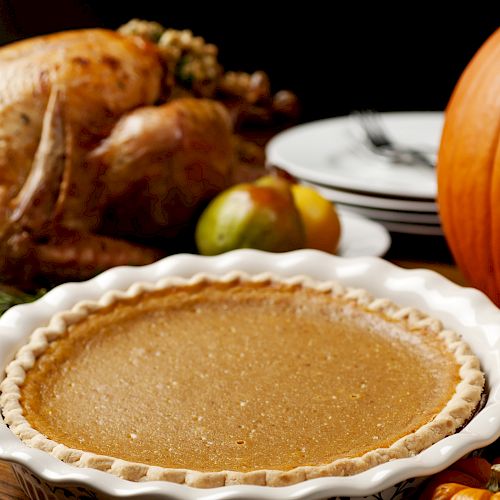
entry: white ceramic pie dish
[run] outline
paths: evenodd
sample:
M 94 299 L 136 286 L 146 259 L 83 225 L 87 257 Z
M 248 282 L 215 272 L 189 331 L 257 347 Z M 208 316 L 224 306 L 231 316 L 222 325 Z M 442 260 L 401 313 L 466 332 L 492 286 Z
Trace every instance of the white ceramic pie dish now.
M 33 499 L 72 498 L 197 499 L 215 500 L 240 499 L 320 499 L 339 496 L 357 497 L 382 493 L 378 498 L 406 498 L 414 483 L 412 479 L 437 472 L 471 451 L 487 445 L 500 436 L 500 311 L 482 294 L 476 290 L 461 288 L 435 273 L 423 270 L 403 270 L 380 259 L 372 258 L 343 259 L 315 251 L 305 250 L 283 254 L 271 254 L 248 250 L 240 250 L 215 257 L 204 257 L 189 255 L 176 255 L 145 267 L 123 267 L 110 270 L 87 282 L 62 284 L 37 302 L 11 309 L 0 320 L 0 362 L 3 369 L 34 329 L 46 323 L 54 313 L 69 308 L 82 299 L 97 299 L 108 290 L 125 289 L 137 281 L 153 282 L 170 275 L 189 277 L 199 272 L 224 274 L 232 270 L 241 270 L 249 273 L 272 272 L 282 276 L 305 274 L 316 280 L 335 279 L 349 286 L 364 288 L 377 297 L 386 297 L 403 306 L 412 306 L 442 320 L 446 326 L 462 334 L 480 359 L 488 381 L 488 400 L 486 405 L 461 432 L 440 441 L 415 457 L 397 460 L 380 465 L 355 476 L 314 479 L 288 487 L 234 486 L 203 490 L 166 482 L 133 483 L 96 470 L 74 468 L 41 451 L 30 448 L 19 441 L 4 424 L 0 424 L 0 459 L 11 462 L 22 485 Z M 394 485 L 409 480 L 401 486 Z

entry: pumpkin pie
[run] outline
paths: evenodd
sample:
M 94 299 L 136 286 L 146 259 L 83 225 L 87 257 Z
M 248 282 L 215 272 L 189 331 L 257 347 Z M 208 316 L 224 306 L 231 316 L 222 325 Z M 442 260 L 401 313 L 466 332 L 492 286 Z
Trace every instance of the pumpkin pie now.
M 440 322 L 410 308 L 399 308 L 388 300 L 372 298 L 366 291 L 346 288 L 335 282 L 316 282 L 304 277 L 282 279 L 272 275 L 249 276 L 240 272 L 220 277 L 198 275 L 191 279 L 169 278 L 155 285 L 137 284 L 126 292 L 110 292 L 97 302 L 82 301 L 71 310 L 57 314 L 47 327 L 39 328 L 8 367 L 0 401 L 6 423 L 28 445 L 43 450 L 74 466 L 96 468 L 132 481 L 166 480 L 203 488 L 231 484 L 286 485 L 317 477 L 354 474 L 390 460 L 413 455 L 461 428 L 471 418 L 480 401 L 485 381 L 478 360 L 457 334 L 444 329 Z

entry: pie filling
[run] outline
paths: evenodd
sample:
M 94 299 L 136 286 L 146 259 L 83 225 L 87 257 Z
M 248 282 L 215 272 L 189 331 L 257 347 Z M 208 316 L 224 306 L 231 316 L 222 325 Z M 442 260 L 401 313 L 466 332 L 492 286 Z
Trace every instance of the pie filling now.
M 160 467 L 201 471 L 252 471 L 264 469 L 287 471 L 299 466 L 329 464 L 340 458 L 360 457 L 371 450 L 385 448 L 431 421 L 446 405 L 456 391 L 460 366 L 441 338 L 423 329 L 408 329 L 402 321 L 389 320 L 383 313 L 368 312 L 353 301 L 333 297 L 331 293 L 298 285 L 242 282 L 229 284 L 203 282 L 194 286 L 180 285 L 118 301 L 95 312 L 75 324 L 40 355 L 21 387 L 21 407 L 29 424 L 50 439 L 74 449 Z

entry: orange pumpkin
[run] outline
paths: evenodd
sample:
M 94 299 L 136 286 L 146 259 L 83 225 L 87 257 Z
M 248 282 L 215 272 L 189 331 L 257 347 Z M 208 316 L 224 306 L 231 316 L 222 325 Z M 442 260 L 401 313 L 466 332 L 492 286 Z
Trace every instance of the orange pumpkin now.
M 484 291 L 496 304 L 500 306 L 500 28 L 484 44 L 466 68 L 453 93 L 445 114 L 445 122 L 438 159 L 438 200 L 443 229 L 455 260 L 472 285 Z
M 500 465 L 491 465 L 484 458 L 475 458 L 463 459 L 454 464 L 448 469 L 432 477 L 427 483 L 424 490 L 419 497 L 420 500 L 500 500 L 499 486 L 500 476 Z

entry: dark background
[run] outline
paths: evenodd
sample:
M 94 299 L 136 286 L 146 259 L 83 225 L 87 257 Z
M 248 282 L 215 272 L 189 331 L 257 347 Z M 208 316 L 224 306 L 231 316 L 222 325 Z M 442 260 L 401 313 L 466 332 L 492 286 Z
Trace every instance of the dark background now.
M 158 21 L 169 27 L 188 28 L 219 46 L 221 60 L 226 69 L 251 71 L 262 68 L 270 75 L 274 89 L 289 88 L 298 94 L 303 104 L 303 120 L 346 114 L 355 109 L 400 110 L 444 110 L 454 85 L 464 67 L 482 43 L 500 25 L 500 8 L 494 9 L 494 1 L 487 6 L 464 1 L 462 9 L 457 2 L 447 14 L 438 14 L 428 4 L 400 2 L 401 7 L 382 10 L 364 6 L 359 2 L 349 10 L 339 11 L 339 3 L 302 2 L 295 7 L 290 3 L 279 6 L 272 2 L 234 2 L 231 7 L 214 2 L 193 3 L 142 0 L 134 3 L 86 0 L 53 1 L 0 0 L 0 43 L 65 29 L 100 26 L 113 29 L 134 17 Z

